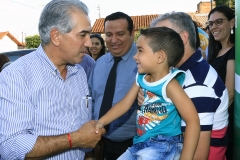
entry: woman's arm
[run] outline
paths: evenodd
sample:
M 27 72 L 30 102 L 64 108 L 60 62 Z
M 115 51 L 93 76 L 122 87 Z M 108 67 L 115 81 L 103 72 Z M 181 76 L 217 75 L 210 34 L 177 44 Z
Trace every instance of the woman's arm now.
M 229 108 L 230 106 L 233 102 L 234 98 L 235 86 L 234 82 L 235 66 L 235 60 L 231 59 L 233 60 L 229 60 L 227 61 L 226 72 L 225 84 L 227 88 L 229 96 Z
M 96 127 L 96 133 L 98 133 L 99 128 L 101 128 L 106 125 L 113 121 L 125 113 L 129 110 L 133 103 L 136 99 L 139 90 L 139 86 L 135 85 L 137 84 L 135 82 L 124 98 L 113 106 L 105 115 L 98 120 Z
M 182 118 L 185 120 L 186 124 L 186 128 L 184 138 L 183 148 L 180 160 L 192 160 L 194 156 L 197 146 L 199 138 L 200 132 L 200 126 L 199 117 L 197 113 L 196 109 L 190 98 L 187 96 L 185 92 L 175 78 L 173 80 L 169 82 L 166 89 L 168 98 L 170 98 L 176 107 Z

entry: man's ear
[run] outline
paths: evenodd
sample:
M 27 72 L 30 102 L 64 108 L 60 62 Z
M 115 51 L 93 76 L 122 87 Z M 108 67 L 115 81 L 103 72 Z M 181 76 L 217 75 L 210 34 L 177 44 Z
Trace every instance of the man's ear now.
M 60 42 L 60 35 L 61 35 L 58 29 L 57 28 L 53 28 L 50 32 L 50 37 L 53 44 L 53 45 L 58 46 L 59 46 Z
M 135 31 L 133 29 L 131 33 L 130 33 L 133 40 L 134 40 L 135 35 Z
M 156 53 L 157 55 L 157 61 L 159 64 L 165 61 L 166 59 L 166 55 L 164 51 L 162 50 L 161 50 Z
M 180 34 L 181 37 L 183 42 L 184 46 L 189 42 L 189 33 L 185 31 L 182 31 Z

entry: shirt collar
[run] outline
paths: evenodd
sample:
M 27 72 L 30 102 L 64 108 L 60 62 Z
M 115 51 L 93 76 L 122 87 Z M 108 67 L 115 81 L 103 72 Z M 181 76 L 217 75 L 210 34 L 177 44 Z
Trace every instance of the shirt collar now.
M 202 59 L 201 51 L 197 49 L 195 52 L 196 53 L 194 53 L 181 65 L 178 69 L 186 71 L 194 65 L 200 60 Z
M 42 59 L 43 63 L 45 63 L 46 66 L 52 71 L 56 73 L 60 74 L 58 69 L 57 68 L 53 63 L 48 57 L 44 50 L 43 49 L 41 45 L 40 43 L 40 45 L 37 49 L 36 52 L 40 59 Z M 68 75 L 74 74 L 75 73 L 79 71 L 77 67 L 75 66 L 77 65 L 67 65 L 67 69 Z
M 133 58 L 131 57 L 130 56 L 132 52 L 133 53 L 136 53 L 137 51 L 137 47 L 135 43 L 133 42 L 131 47 L 129 51 L 124 55 L 120 58 L 122 58 L 122 60 L 127 61 L 128 58 L 130 58 L 128 57 Z M 109 52 L 110 54 L 109 55 L 108 62 L 109 62 L 113 59 L 113 55 Z

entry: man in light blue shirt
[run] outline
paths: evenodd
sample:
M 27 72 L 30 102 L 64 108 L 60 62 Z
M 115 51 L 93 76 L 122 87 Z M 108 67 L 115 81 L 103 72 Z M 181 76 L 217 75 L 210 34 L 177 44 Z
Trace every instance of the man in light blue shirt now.
M 95 146 L 105 131 L 102 129 L 100 134 L 95 134 L 94 125 L 96 121 L 89 121 L 89 114 L 91 111 L 85 97 L 89 94 L 86 75 L 83 68 L 78 69 L 75 64 L 80 63 L 84 55 L 81 51 L 82 47 L 91 47 L 91 42 L 90 38 L 91 26 L 88 15 L 88 10 L 86 5 L 78 0 L 59 0 L 49 2 L 45 7 L 40 17 L 39 26 L 39 31 L 41 39 L 41 44 L 38 49 L 25 56 L 21 57 L 6 68 L 0 74 L 0 154 L 2 160 L 44 159 L 59 160 L 70 160 L 74 159 L 83 160 L 86 151 Z
M 132 58 L 137 52 L 137 48 L 133 40 L 134 35 L 133 28 L 133 23 L 131 17 L 121 12 L 117 12 L 110 15 L 105 18 L 104 26 L 106 38 L 105 40 L 109 52 L 99 58 L 96 62 L 95 67 L 89 79 L 89 84 L 90 90 L 93 100 L 93 109 L 94 111 L 93 116 L 96 121 L 99 117 L 99 114 L 101 106 L 105 88 L 107 81 L 108 76 L 114 62 L 114 57 L 121 57 L 122 59 L 117 66 L 117 73 L 116 78 L 115 93 L 113 99 L 112 106 L 123 98 L 127 93 L 135 81 L 137 70 L 136 61 Z M 136 134 L 136 126 L 135 124 L 137 104 L 136 101 L 132 106 L 130 110 L 122 116 L 111 123 L 108 131 L 103 139 L 104 145 L 104 155 L 107 160 L 117 159 L 128 147 L 132 146 L 133 138 Z
M 79 68 L 83 67 L 84 70 L 87 76 L 87 80 L 89 78 L 91 73 L 95 66 L 95 61 L 92 57 L 87 54 L 84 53 L 85 55 L 82 60 L 79 64 L 77 64 L 75 65 Z

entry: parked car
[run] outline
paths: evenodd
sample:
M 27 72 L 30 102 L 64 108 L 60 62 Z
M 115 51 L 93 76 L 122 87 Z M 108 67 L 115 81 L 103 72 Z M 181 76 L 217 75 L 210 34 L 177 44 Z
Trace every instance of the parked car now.
M 19 58 L 20 57 L 25 55 L 31 52 L 36 50 L 36 48 L 32 48 L 34 49 L 24 49 L 12 51 L 6 52 L 1 52 L 0 54 L 4 54 L 7 55 L 11 62 L 12 62 Z

